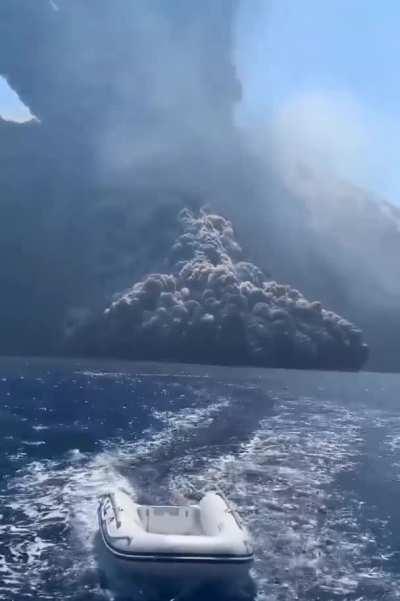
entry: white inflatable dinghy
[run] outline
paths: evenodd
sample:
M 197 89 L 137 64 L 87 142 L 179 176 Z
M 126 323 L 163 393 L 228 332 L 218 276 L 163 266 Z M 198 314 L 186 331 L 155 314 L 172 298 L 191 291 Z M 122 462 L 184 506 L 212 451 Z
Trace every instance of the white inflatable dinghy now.
M 101 498 L 98 512 L 100 532 L 105 546 L 112 558 L 121 566 L 141 575 L 148 575 L 204 579 L 243 576 L 247 574 L 253 558 L 253 550 L 248 533 L 238 516 L 221 493 L 209 492 L 201 500 L 198 505 L 178 506 L 150 506 L 137 504 L 127 492 L 119 490 Z

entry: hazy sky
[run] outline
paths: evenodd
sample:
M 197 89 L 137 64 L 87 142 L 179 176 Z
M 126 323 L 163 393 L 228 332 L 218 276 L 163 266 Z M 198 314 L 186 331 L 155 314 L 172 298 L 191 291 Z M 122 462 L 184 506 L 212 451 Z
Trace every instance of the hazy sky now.
M 275 138 L 280 146 L 318 166 L 323 165 L 395 202 L 400 202 L 400 173 L 398 169 L 398 158 L 400 154 L 400 75 L 398 65 L 400 53 L 400 3 L 395 0 L 243 0 L 238 20 L 236 58 L 244 91 L 243 102 L 238 115 L 240 120 Z M 0 79 L 0 114 L 9 119 L 26 120 L 30 114 Z
M 5 119 L 17 121 L 25 121 L 31 118 L 29 110 L 19 101 L 18 97 L 9 87 L 2 77 L 0 77 L 0 115 Z
M 239 116 L 242 121 L 254 124 L 262 122 L 293 151 L 317 164 L 323 162 L 337 171 L 339 175 L 348 177 L 394 202 L 400 202 L 400 172 L 398 166 L 400 151 L 400 74 L 398 62 L 400 55 L 400 3 L 396 0 L 260 0 L 242 0 L 238 24 L 237 60 L 244 91 L 244 99 Z

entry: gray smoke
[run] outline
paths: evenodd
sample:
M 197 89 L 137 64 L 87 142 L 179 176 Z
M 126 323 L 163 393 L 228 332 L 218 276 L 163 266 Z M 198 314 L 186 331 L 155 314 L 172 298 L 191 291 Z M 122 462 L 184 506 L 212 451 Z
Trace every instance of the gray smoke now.
M 240 95 L 240 86 L 231 60 L 232 28 L 236 0 L 193 2 L 180 1 L 76 0 L 2 0 L 0 7 L 0 71 L 38 120 L 21 126 L 0 120 L 0 241 L 2 257 L 0 264 L 0 312 L 2 323 L 0 343 L 1 353 L 57 353 L 66 326 L 72 318 L 103 306 L 109 296 L 155 264 L 174 235 L 176 210 L 185 205 L 197 206 L 210 198 L 222 204 L 230 204 L 234 190 L 242 187 L 241 153 L 238 135 L 233 125 L 233 108 Z
M 205 1 L 200 5 L 180 0 L 116 1 L 61 0 L 51 3 L 47 0 L 4 0 L 0 7 L 0 71 L 41 123 L 40 135 L 45 137 L 47 159 L 54 151 L 63 162 L 63 169 L 74 168 L 74 175 L 105 185 L 154 187 L 154 177 L 162 188 L 189 187 L 199 193 L 209 191 L 224 174 L 231 157 L 229 151 L 236 134 L 232 124 L 233 104 L 240 98 L 241 88 L 231 61 L 232 23 L 237 0 Z M 204 180 L 204 175 L 211 179 L 209 184 Z M 186 166 L 182 170 L 182 157 Z
M 298 290 L 267 279 L 261 270 L 251 262 L 243 261 L 241 249 L 235 239 L 231 223 L 221 216 L 200 211 L 198 218 L 186 208 L 178 215 L 182 232 L 173 245 L 169 257 L 170 273 L 153 273 L 134 285 L 111 304 L 102 317 L 80 331 L 74 341 L 76 351 L 137 359 L 169 360 L 305 368 L 346 369 L 360 369 L 366 360 L 369 351 L 362 340 L 361 331 L 346 320 L 322 308 L 320 302 L 308 302 Z
M 362 280 L 363 299 L 356 299 L 348 290 L 357 288 L 361 262 L 354 252 L 349 259 L 331 234 L 313 228 L 311 212 L 305 200 L 273 173 L 272 161 L 249 151 L 245 135 L 235 126 L 234 113 L 242 91 L 233 62 L 233 36 L 238 0 L 192 2 L 185 0 L 1 0 L 0 5 L 0 71 L 38 120 L 21 126 L 0 120 L 0 292 L 0 353 L 60 353 L 65 333 L 109 304 L 111 296 L 152 270 L 163 271 L 162 260 L 176 237 L 176 214 L 184 205 L 196 209 L 208 202 L 234 222 L 248 257 L 281 282 L 288 283 L 361 324 L 374 347 L 381 346 L 383 367 L 394 357 L 400 331 L 378 306 L 381 298 L 367 273 Z M 235 258 L 233 273 L 238 281 L 263 289 L 249 265 L 238 266 Z M 253 339 L 246 329 L 246 348 L 251 348 Z M 393 342 L 389 353 L 383 355 L 389 339 Z M 260 318 L 255 314 L 248 323 L 256 324 Z M 261 361 L 253 351 L 251 362 Z M 195 294 L 192 300 L 204 304 Z M 283 356 L 281 349 L 273 357 Z

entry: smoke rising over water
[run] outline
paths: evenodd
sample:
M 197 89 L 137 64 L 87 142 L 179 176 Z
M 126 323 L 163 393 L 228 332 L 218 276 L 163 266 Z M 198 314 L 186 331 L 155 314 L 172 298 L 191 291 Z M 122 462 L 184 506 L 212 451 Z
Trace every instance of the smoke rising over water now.
M 189 362 L 227 364 L 251 364 L 274 367 L 341 369 L 359 369 L 367 359 L 368 347 L 362 340 L 361 331 L 349 322 L 322 307 L 320 303 L 307 301 L 298 290 L 267 279 L 261 270 L 253 263 L 243 260 L 242 250 L 235 239 L 232 224 L 221 216 L 201 211 L 197 217 L 185 208 L 179 215 L 181 232 L 170 251 L 167 264 L 169 273 L 152 273 L 116 299 L 100 318 L 78 331 L 71 349 L 86 354 L 125 357 L 133 359 L 170 360 Z
M 208 202 L 233 221 L 248 256 L 280 282 L 292 284 L 311 298 L 320 299 L 334 310 L 361 323 L 378 342 L 383 318 L 377 309 L 382 295 L 370 310 L 361 307 L 349 292 L 360 272 L 359 254 L 352 252 L 339 262 L 336 242 L 311 225 L 309 205 L 273 169 L 272 160 L 248 142 L 247 133 L 235 126 L 234 113 L 241 96 L 241 85 L 232 59 L 238 0 L 194 2 L 152 0 L 145 2 L 66 0 L 53 1 L 3 0 L 0 7 L 0 71 L 38 120 L 25 125 L 0 121 L 0 242 L 3 260 L 0 266 L 2 336 L 0 353 L 57 353 L 60 342 L 68 326 L 107 305 L 111 296 L 148 272 L 161 269 L 162 258 L 176 235 L 175 215 L 184 205 L 195 209 Z M 393 349 L 398 339 L 391 323 L 385 330 L 392 331 Z

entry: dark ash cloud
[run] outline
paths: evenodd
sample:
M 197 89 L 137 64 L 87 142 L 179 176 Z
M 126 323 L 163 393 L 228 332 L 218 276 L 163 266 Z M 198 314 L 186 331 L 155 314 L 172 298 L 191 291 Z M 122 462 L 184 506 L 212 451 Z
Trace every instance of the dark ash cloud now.
M 114 290 L 122 288 L 156 264 L 173 235 L 176 211 L 186 204 L 194 206 L 211 197 L 227 203 L 241 182 L 238 135 L 233 125 L 233 109 L 240 95 L 240 85 L 231 60 L 232 26 L 237 0 L 172 1 L 86 0 L 1 0 L 0 5 L 0 72 L 39 121 L 18 125 L 0 120 L 0 317 L 1 321 L 0 354 L 58 353 L 65 326 L 72 319 L 103 306 Z M 163 224 L 156 236 L 151 237 L 157 223 Z M 232 178 L 232 165 L 238 176 Z
M 232 224 L 221 216 L 201 211 L 197 217 L 185 208 L 179 215 L 181 231 L 169 254 L 169 273 L 153 273 L 134 285 L 111 304 L 100 318 L 80 330 L 74 339 L 75 350 L 93 355 L 101 354 L 136 359 L 169 360 L 226 364 L 243 364 L 282 367 L 335 369 L 360 369 L 367 359 L 368 349 L 362 338 L 361 331 L 348 321 L 323 308 L 319 302 L 310 302 L 297 290 L 268 279 L 255 264 L 243 260 L 241 248 L 235 239 Z
M 233 58 L 235 21 L 239 0 L 168 0 L 0 0 L 0 71 L 38 120 L 20 126 L 0 120 L 0 354 L 60 354 L 65 333 L 109 304 L 115 290 L 122 290 L 151 270 L 170 273 L 177 260 L 167 270 L 162 262 L 177 235 L 176 214 L 185 205 L 195 210 L 208 202 L 234 223 L 249 263 L 241 262 L 232 249 L 224 249 L 233 267 L 223 259 L 219 263 L 241 287 L 245 281 L 262 290 L 265 284 L 253 264 L 270 271 L 278 281 L 288 283 L 361 325 L 372 351 L 373 367 L 398 369 L 400 331 L 398 271 L 394 263 L 400 249 L 399 235 L 392 218 L 378 220 L 366 199 L 366 208 L 335 225 L 328 210 L 328 227 L 315 227 L 313 211 L 298 182 L 290 187 L 274 169 L 272 145 L 265 154 L 257 150 L 253 134 L 235 125 L 235 111 L 242 93 Z M 199 318 L 198 337 L 204 348 L 219 322 L 237 324 L 232 302 L 221 301 L 207 283 L 204 300 L 186 283 Z M 239 325 L 232 325 L 233 340 L 245 340 L 254 363 L 263 318 L 251 308 L 241 336 Z M 285 363 L 293 363 L 297 352 L 277 334 L 279 319 L 270 320 L 263 348 L 278 348 L 273 357 L 288 355 Z M 285 320 L 310 339 L 306 326 L 299 328 L 301 307 L 292 312 L 283 307 L 291 319 Z M 350 207 L 355 192 L 346 186 L 337 192 L 331 193 Z M 189 283 L 208 271 L 206 265 L 195 264 L 188 272 Z M 326 350 L 316 353 L 327 358 L 336 335 L 325 325 L 321 331 L 328 333 Z M 226 355 L 239 356 L 227 333 Z M 310 196 L 330 198 L 325 187 L 317 188 Z M 227 314 L 205 309 L 222 302 Z M 365 222 L 379 224 L 373 237 Z M 250 292 L 240 292 L 240 300 L 252 298 Z M 389 311 L 386 290 L 393 291 Z M 179 288 L 178 273 L 171 272 Z

